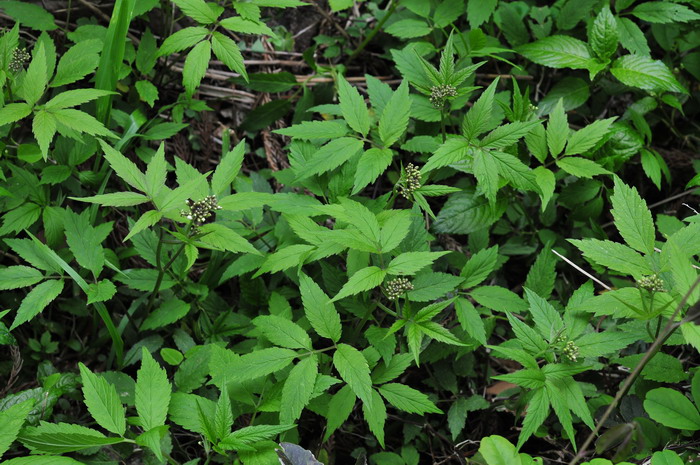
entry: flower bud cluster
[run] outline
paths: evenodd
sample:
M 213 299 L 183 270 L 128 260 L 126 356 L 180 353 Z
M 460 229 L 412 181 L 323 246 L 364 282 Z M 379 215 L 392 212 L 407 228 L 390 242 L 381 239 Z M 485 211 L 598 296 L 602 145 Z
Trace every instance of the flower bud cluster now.
M 446 85 L 433 86 L 431 89 L 431 94 L 429 100 L 433 106 L 437 109 L 442 109 L 450 98 L 457 96 L 457 89 L 453 86 L 448 84 Z
M 404 176 L 403 183 L 400 187 L 400 192 L 403 197 L 408 198 L 410 194 L 417 190 L 421 187 L 421 171 L 410 162 L 405 168 L 405 172 Z
M 572 362 L 576 362 L 580 354 L 579 348 L 574 341 L 568 341 L 565 346 L 562 352 L 565 358 Z
M 409 291 L 414 289 L 414 287 L 410 281 L 406 278 L 396 278 L 396 279 L 389 281 L 386 286 L 385 289 L 387 296 L 390 300 L 395 300 L 405 293 Z
M 188 209 L 181 211 L 181 215 L 187 219 L 192 221 L 193 232 L 197 232 L 198 228 L 202 225 L 211 217 L 213 212 L 222 208 L 218 204 L 216 196 L 210 195 L 199 201 L 194 201 L 189 198 L 186 202 Z
M 650 292 L 661 292 L 664 290 L 663 281 L 656 275 L 649 275 L 651 276 L 646 276 L 638 280 L 636 284 L 638 288 L 647 290 Z
M 25 48 L 18 48 L 13 49 L 11 59 L 8 66 L 10 70 L 14 72 L 18 72 L 22 70 L 26 62 L 29 61 L 30 57 L 29 53 L 27 52 Z

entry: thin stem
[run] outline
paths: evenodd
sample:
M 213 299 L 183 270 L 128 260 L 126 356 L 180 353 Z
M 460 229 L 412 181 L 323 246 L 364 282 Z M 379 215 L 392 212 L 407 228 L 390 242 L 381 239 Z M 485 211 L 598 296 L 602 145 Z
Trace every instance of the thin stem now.
M 639 376 L 643 369 L 677 328 L 684 322 L 682 321 L 678 322 L 674 321 L 679 314 L 698 285 L 700 285 L 700 277 L 698 277 L 684 296 L 661 333 L 656 339 L 633 370 L 628 376 L 620 389 L 596 425 L 595 429 L 591 432 L 583 444 L 574 458 L 570 461 L 568 465 L 575 465 L 581 460 L 611 414 Z
M 445 118 L 445 114 L 444 107 L 443 107 L 440 112 L 441 116 L 440 122 L 442 138 L 442 142 L 445 143 L 446 141 L 446 135 Z
M 161 286 L 165 273 L 170 267 L 186 247 L 187 243 L 182 243 L 167 263 L 161 267 L 161 252 L 163 240 L 162 241 L 163 235 L 162 228 L 159 229 L 159 241 L 156 252 L 156 262 L 158 270 L 158 276 L 147 306 L 147 314 L 151 311 L 153 304 Z
M 386 12 L 382 18 L 377 24 L 369 33 L 356 49 L 351 53 L 347 60 L 346 65 L 353 61 L 364 49 L 368 44 L 376 35 L 383 27 L 386 22 L 392 15 L 396 9 L 398 2 L 390 0 L 390 4 L 387 8 Z

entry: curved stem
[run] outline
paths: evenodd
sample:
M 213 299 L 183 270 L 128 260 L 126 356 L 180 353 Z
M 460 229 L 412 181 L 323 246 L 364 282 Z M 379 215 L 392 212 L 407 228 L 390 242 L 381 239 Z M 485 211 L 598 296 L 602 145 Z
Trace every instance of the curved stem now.
M 390 0 L 390 5 L 382 18 L 377 24 L 369 33 L 356 49 L 350 54 L 347 60 L 346 65 L 352 62 L 364 49 L 368 44 L 376 35 L 383 27 L 386 22 L 392 15 L 396 9 L 398 2 Z

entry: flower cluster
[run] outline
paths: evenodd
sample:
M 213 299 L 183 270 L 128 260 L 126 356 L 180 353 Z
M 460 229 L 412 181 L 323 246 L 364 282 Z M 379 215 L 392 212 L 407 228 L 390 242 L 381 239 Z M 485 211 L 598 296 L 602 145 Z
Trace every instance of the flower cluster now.
M 194 201 L 189 198 L 186 202 L 188 209 L 181 211 L 181 215 L 187 219 L 192 221 L 193 232 L 197 232 L 199 226 L 203 225 L 212 215 L 213 212 L 222 208 L 218 204 L 216 196 L 210 195 L 199 201 Z
M 14 72 L 18 72 L 22 70 L 26 62 L 29 61 L 30 57 L 29 53 L 27 52 L 25 48 L 18 48 L 13 49 L 11 59 L 8 66 L 10 70 Z
M 406 278 L 396 278 L 396 279 L 389 281 L 386 286 L 385 289 L 387 296 L 390 300 L 395 300 L 405 293 L 409 291 L 414 289 L 414 287 L 410 281 Z
M 650 292 L 661 292 L 664 290 L 663 281 L 656 275 L 649 275 L 651 276 L 646 276 L 638 280 L 636 284 L 638 288 L 647 290 Z
M 576 345 L 574 341 L 568 341 L 565 346 L 562 352 L 565 358 L 572 362 L 576 362 L 580 354 L 578 346 Z
M 429 98 L 430 102 L 436 109 L 440 109 L 444 108 L 448 100 L 453 97 L 457 96 L 457 91 L 455 87 L 447 84 L 445 85 L 433 86 L 431 89 L 431 94 Z
M 410 162 L 405 168 L 405 172 L 402 185 L 400 185 L 400 192 L 403 197 L 408 198 L 410 194 L 417 190 L 421 187 L 421 171 Z

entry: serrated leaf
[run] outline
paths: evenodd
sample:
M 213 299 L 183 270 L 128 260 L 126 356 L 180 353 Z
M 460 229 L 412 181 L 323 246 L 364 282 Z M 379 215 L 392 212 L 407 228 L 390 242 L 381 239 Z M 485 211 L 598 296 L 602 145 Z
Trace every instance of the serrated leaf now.
M 305 313 L 307 318 L 316 332 L 321 336 L 336 342 L 340 339 L 342 329 L 339 315 L 330 299 L 321 289 L 316 282 L 304 274 L 300 274 L 299 279 L 300 284 L 299 286 Z
M 343 298 L 363 292 L 374 288 L 380 285 L 386 275 L 386 271 L 374 266 L 369 266 L 358 271 L 350 277 L 348 281 L 331 301 L 334 302 Z
M 243 57 L 237 44 L 230 38 L 216 31 L 212 35 L 211 48 L 215 55 L 231 70 L 239 73 L 247 82 L 248 78 L 244 63 Z
M 652 269 L 638 252 L 622 244 L 613 242 L 594 239 L 586 239 L 582 240 L 571 240 L 569 241 L 582 251 L 585 257 L 598 264 L 619 272 L 625 274 L 629 274 L 638 279 L 652 273 Z
M 201 24 L 211 24 L 217 20 L 223 10 L 218 5 L 214 8 L 209 4 L 202 0 L 172 0 L 185 14 Z
M 444 167 L 457 162 L 467 159 L 470 152 L 470 148 L 467 139 L 459 137 L 451 138 L 442 144 L 429 159 L 427 163 L 422 167 L 421 172 L 425 174 L 432 170 Z
M 98 140 L 104 152 L 104 156 L 107 160 L 111 167 L 122 180 L 136 189 L 143 192 L 146 192 L 145 181 L 145 177 L 135 164 L 122 154 L 104 141 Z
M 28 399 L 23 401 L 17 402 L 0 412 L 0 424 L 4 425 L 0 433 L 0 458 L 7 451 L 16 438 L 26 418 L 32 409 L 35 403 L 35 399 Z
M 603 120 L 598 120 L 587 126 L 573 133 L 569 138 L 567 146 L 564 155 L 576 155 L 584 153 L 591 148 L 608 133 L 610 127 L 616 118 L 608 118 Z
M 124 439 L 116 437 L 107 437 L 98 431 L 83 426 L 63 423 L 54 424 L 43 422 L 37 427 L 27 427 L 21 434 L 19 438 L 24 445 L 33 451 L 53 454 L 66 453 L 108 445 L 120 443 Z
M 630 13 L 638 18 L 648 22 L 661 24 L 676 23 L 682 23 L 700 20 L 700 15 L 687 6 L 678 3 L 663 1 L 653 1 L 649 2 L 645 2 L 636 6 Z
M 332 120 L 330 121 L 305 121 L 290 127 L 275 130 L 273 132 L 298 139 L 306 140 L 323 139 L 333 139 L 347 135 L 348 127 L 340 120 Z
M 264 335 L 271 342 L 276 345 L 292 349 L 303 349 L 312 350 L 312 343 L 310 338 L 306 332 L 299 325 L 288 319 L 277 315 L 262 315 L 255 318 L 253 322 Z
M 32 108 L 29 104 L 25 103 L 10 103 L 0 108 L 0 127 L 20 120 L 31 114 Z
M 409 413 L 421 414 L 430 413 L 443 413 L 440 409 L 436 407 L 434 403 L 429 400 L 428 396 L 406 385 L 398 383 L 390 383 L 382 385 L 379 389 L 379 392 L 390 404 L 399 409 Z
M 609 7 L 605 6 L 600 11 L 596 17 L 590 29 L 589 36 L 589 42 L 593 50 L 599 58 L 606 60 L 616 52 L 618 44 L 618 31 L 616 19 L 611 12 Z
M 497 77 L 480 96 L 466 115 L 462 124 L 462 132 L 465 138 L 470 142 L 491 127 L 491 123 L 494 101 L 494 96 L 499 80 Z
M 416 273 L 427 266 L 431 265 L 435 260 L 450 252 L 405 252 L 392 259 L 386 269 L 387 274 L 394 275 L 412 275 Z
M 82 267 L 91 271 L 94 277 L 98 277 L 104 266 L 105 260 L 104 250 L 101 244 L 103 238 L 99 235 L 97 230 L 90 223 L 87 215 L 79 215 L 68 210 L 64 215 L 64 226 L 66 237 L 66 241 L 77 262 Z
M 338 167 L 362 150 L 363 146 L 363 142 L 357 139 L 346 137 L 342 137 L 337 139 L 333 139 L 322 147 L 303 165 L 297 171 L 299 181 L 314 175 L 321 174 L 334 169 Z
M 404 79 L 401 84 L 393 94 L 385 106 L 379 121 L 379 125 L 378 129 L 380 138 L 385 148 L 387 148 L 394 144 L 404 133 L 408 125 L 409 116 L 411 105 L 411 101 L 409 98 L 408 82 Z
M 57 67 L 56 73 L 50 85 L 52 87 L 57 87 L 73 83 L 92 73 L 97 67 L 99 63 L 99 53 L 102 47 L 101 41 L 97 39 L 88 39 L 75 44 L 62 55 Z
M 518 439 L 518 443 L 516 447 L 520 448 L 527 440 L 544 422 L 549 415 L 550 405 L 547 395 L 547 391 L 544 389 L 536 389 L 528 404 L 527 413 L 523 422 L 523 427 Z
M 569 174 L 582 178 L 592 179 L 594 176 L 604 174 L 613 174 L 592 160 L 586 159 L 580 157 L 570 156 L 556 160 L 557 166 Z
M 366 136 L 369 131 L 370 122 L 368 110 L 364 100 L 355 87 L 351 86 L 343 76 L 339 74 L 337 82 L 338 94 L 340 108 L 344 118 L 350 127 L 364 136 Z
M 230 380 L 243 381 L 262 377 L 280 370 L 288 366 L 297 355 L 293 350 L 282 348 L 267 348 L 254 351 L 254 352 L 244 355 L 240 358 L 235 370 L 231 375 Z
M 616 228 L 629 246 L 641 252 L 648 254 L 654 254 L 655 230 L 653 220 L 650 212 L 644 200 L 639 195 L 636 188 L 627 186 L 616 176 L 614 193 L 611 197 L 612 207 L 612 212 Z
M 688 92 L 676 79 L 671 71 L 661 60 L 654 60 L 647 56 L 633 55 L 624 55 L 616 60 L 610 69 L 610 71 L 618 80 L 627 85 L 645 90 L 658 92 L 663 91 L 682 93 L 687 94 Z
M 521 54 L 530 60 L 538 64 L 554 68 L 588 69 L 592 65 L 593 61 L 586 43 L 572 37 L 560 35 L 554 35 L 544 38 L 532 43 L 520 46 L 516 50 Z
M 0 290 L 11 290 L 34 285 L 44 279 L 44 275 L 38 270 L 27 266 L 20 265 L 16 266 L 12 266 L 0 269 Z
M 282 391 L 280 410 L 280 422 L 290 424 L 296 421 L 300 416 L 304 407 L 308 404 L 314 392 L 314 387 L 318 371 L 318 362 L 315 355 L 311 355 L 303 359 L 292 368 L 284 384 Z
M 10 332 L 22 324 L 29 321 L 42 311 L 54 300 L 59 296 L 64 286 L 64 281 L 59 279 L 57 280 L 49 280 L 35 286 L 26 296 L 22 301 L 17 311 L 14 321 L 10 327 Z
M 393 158 L 393 154 L 392 150 L 384 148 L 375 148 L 373 147 L 364 152 L 360 158 L 356 170 L 352 195 L 359 193 L 365 187 L 376 180 L 386 169 L 390 165 Z
M 557 157 L 564 149 L 569 133 L 568 120 L 563 105 L 563 101 L 561 98 L 555 106 L 552 112 L 550 113 L 546 131 L 547 141 L 547 145 L 552 156 Z
M 356 402 L 356 396 L 355 394 L 349 385 L 345 385 L 334 395 L 329 402 L 329 406 L 327 416 L 328 421 L 324 438 L 324 442 L 328 440 L 333 433 L 343 424 L 344 424 L 351 414 Z
M 211 56 L 212 46 L 210 42 L 205 40 L 198 43 L 188 54 L 185 60 L 182 73 L 184 86 L 187 92 L 188 96 L 192 96 L 198 87 L 207 70 Z
M 483 345 L 487 343 L 486 332 L 481 316 L 469 300 L 462 298 L 460 298 L 455 301 L 455 309 L 457 318 L 463 330 L 469 334 L 470 336 Z
M 372 381 L 368 364 L 362 353 L 353 347 L 343 343 L 338 344 L 333 356 L 333 364 L 343 380 L 347 383 L 355 394 L 359 398 L 365 403 L 372 403 Z
M 142 359 L 141 366 L 137 373 L 137 378 L 135 390 L 135 406 L 140 419 L 141 426 L 147 431 L 153 428 L 164 425 L 170 402 L 171 394 L 171 386 L 168 380 L 167 374 L 153 358 L 151 354 L 146 347 L 142 347 Z
M 125 242 L 131 238 L 147 228 L 151 227 L 160 221 L 163 215 L 160 211 L 156 210 L 149 210 L 139 217 L 139 219 L 135 222 L 127 235 L 124 239 Z
M 118 395 L 115 386 L 107 382 L 102 376 L 96 375 L 89 370 L 84 364 L 79 363 L 79 367 L 83 386 L 83 394 L 85 402 L 89 412 L 98 424 L 109 431 L 123 437 L 126 427 L 125 410 L 121 403 Z
M 158 51 L 158 56 L 169 55 L 186 49 L 195 45 L 205 38 L 208 34 L 209 30 L 203 27 L 187 27 L 175 32 L 167 37 L 161 45 Z
M 375 436 L 382 447 L 384 447 L 384 426 L 387 416 L 386 407 L 379 393 L 375 389 L 370 389 L 371 397 L 368 402 L 363 402 L 363 415 L 368 424 L 370 430 Z
M 98 204 L 104 206 L 111 206 L 118 207 L 133 206 L 145 203 L 149 201 L 149 198 L 145 195 L 134 192 L 115 192 L 117 193 L 104 194 L 87 197 L 83 197 L 79 198 L 75 197 L 70 197 L 71 199 L 86 202 Z
M 233 181 L 237 176 L 241 168 L 245 152 L 245 140 L 241 140 L 235 147 L 224 155 L 211 178 L 211 186 L 213 195 L 220 196 L 228 189 Z
M 213 223 L 209 223 L 200 227 L 200 231 L 202 235 L 199 240 L 217 249 L 224 250 L 235 253 L 248 253 L 260 256 L 260 252 L 247 240 L 232 229 L 221 224 Z

